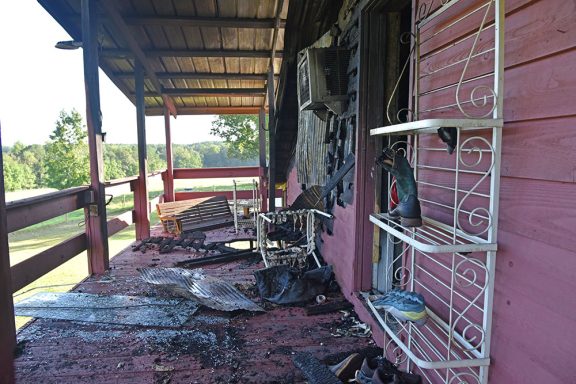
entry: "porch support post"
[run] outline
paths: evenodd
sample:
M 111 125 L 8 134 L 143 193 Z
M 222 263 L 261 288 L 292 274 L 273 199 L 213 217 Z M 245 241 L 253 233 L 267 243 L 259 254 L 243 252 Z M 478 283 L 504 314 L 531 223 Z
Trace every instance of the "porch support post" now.
M 276 165 L 275 154 L 276 149 L 275 136 L 276 125 L 274 87 L 274 81 L 273 66 L 270 66 L 267 83 L 268 102 L 269 112 L 268 130 L 269 138 L 269 176 L 268 180 L 269 184 L 269 211 L 275 211 L 275 194 L 276 190 L 275 183 L 276 179 L 275 172 Z
M 16 344 L 16 335 L 12 291 L 11 272 L 9 255 L 8 234 L 3 165 L 1 139 L 1 126 L 0 129 L 0 383 L 5 383 L 10 384 L 15 382 L 15 376 L 13 362 L 14 351 Z
M 145 120 L 144 87 L 144 75 L 143 68 L 140 62 L 136 60 L 135 65 L 135 78 L 136 100 L 138 152 L 139 168 L 139 179 L 133 184 L 134 198 L 134 203 L 136 230 L 136 240 L 142 240 L 150 237 L 150 218 L 149 211 L 148 190 L 147 175 L 148 171 L 147 166 L 147 154 L 146 143 Z
M 174 189 L 173 157 L 172 152 L 171 128 L 170 121 L 170 113 L 169 109 L 165 105 L 164 110 L 165 133 L 166 145 L 166 155 L 167 169 L 165 174 L 164 183 L 164 199 L 169 202 L 175 200 Z
M 258 125 L 259 129 L 259 174 L 260 178 L 259 185 L 261 199 L 261 203 L 260 212 L 267 212 L 268 201 L 266 170 L 266 136 L 265 127 L 266 123 L 265 118 L 265 112 L 264 108 L 260 108 L 259 113 Z
M 106 215 L 103 158 L 103 150 L 102 146 L 103 140 L 99 90 L 97 25 L 97 0 L 82 0 L 81 7 L 82 21 L 84 74 L 86 101 L 86 114 L 90 162 L 90 169 L 91 189 L 94 194 L 92 202 L 85 210 L 86 220 L 87 250 L 89 265 L 89 273 L 98 274 L 105 272 L 109 267 L 108 233 Z

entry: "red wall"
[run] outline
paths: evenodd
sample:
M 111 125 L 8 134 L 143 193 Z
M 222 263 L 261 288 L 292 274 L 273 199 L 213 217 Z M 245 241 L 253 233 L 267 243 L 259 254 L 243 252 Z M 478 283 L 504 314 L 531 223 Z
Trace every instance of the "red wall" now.
M 291 205 L 300 193 L 302 193 L 301 185 L 297 182 L 297 172 L 295 166 L 291 168 L 288 174 L 287 180 L 286 203 L 289 207 Z
M 507 5 L 506 36 L 504 117 L 500 211 L 494 309 L 491 379 L 492 383 L 576 383 L 573 343 L 576 339 L 576 205 L 576 107 L 576 2 L 561 0 L 541 0 L 537 1 L 509 1 Z
M 490 380 L 493 384 L 556 383 L 576 383 L 576 374 L 574 344 L 576 340 L 576 46 L 576 2 L 563 0 L 506 0 L 504 110 L 505 125 L 503 129 L 498 249 L 495 282 Z M 336 207 L 333 237 L 323 236 L 322 253 L 327 262 L 334 265 L 338 281 L 347 297 L 351 297 L 357 263 L 353 243 L 357 235 L 354 223 L 355 209 L 354 204 L 344 209 Z M 295 172 L 291 172 L 288 184 L 289 202 L 301 191 L 295 180 Z M 457 38 L 457 31 L 450 31 L 451 38 Z
M 561 0 L 507 0 L 506 5 L 504 65 L 504 121 L 502 148 L 499 225 L 494 298 L 490 383 L 576 383 L 573 344 L 576 338 L 576 198 L 576 2 Z M 459 23 L 439 34 L 435 44 L 428 43 L 421 51 L 437 49 L 473 31 L 466 23 Z M 430 78 L 425 85 L 432 88 L 453 82 L 456 69 Z M 426 71 L 453 61 L 455 57 L 440 52 L 422 66 Z M 430 108 L 446 102 L 451 95 L 445 90 L 423 100 L 424 107 Z M 481 74 L 492 59 L 487 53 L 469 68 Z M 482 34 L 480 43 L 489 46 L 491 37 Z M 433 31 L 442 31 L 447 22 L 429 27 Z M 455 13 L 452 17 L 456 20 L 460 16 Z

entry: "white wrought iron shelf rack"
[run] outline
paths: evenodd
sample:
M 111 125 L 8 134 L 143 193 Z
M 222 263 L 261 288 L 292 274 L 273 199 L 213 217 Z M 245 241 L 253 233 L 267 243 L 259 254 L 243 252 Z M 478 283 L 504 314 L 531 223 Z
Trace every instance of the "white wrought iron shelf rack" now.
M 362 296 L 379 324 L 394 342 L 413 363 L 423 369 L 449 369 L 486 366 L 490 366 L 490 358 L 486 356 L 461 335 L 453 330 L 442 318 L 426 307 L 428 318 L 425 324 L 420 326 L 410 322 L 402 322 L 388 313 L 381 313 L 373 306 L 368 293 L 362 292 Z
M 492 316 L 497 245 L 501 148 L 503 120 L 504 38 L 504 0 L 421 0 L 414 11 L 411 32 L 400 36 L 400 42 L 410 46 L 410 54 L 399 74 L 385 111 L 389 125 L 371 129 L 370 135 L 383 137 L 383 145 L 400 152 L 414 169 L 414 178 L 421 193 L 420 201 L 426 208 L 425 213 L 436 218 L 445 217 L 447 211 L 453 212 L 453 218 L 444 223 L 425 216 L 421 227 L 404 227 L 384 213 L 371 214 L 369 220 L 386 233 L 386 248 L 382 247 L 382 259 L 373 271 L 385 273 L 378 285 L 383 292 L 393 288 L 421 293 L 426 300 L 428 319 L 424 325 L 398 321 L 391 314 L 375 309 L 367 293 L 363 293 L 366 304 L 384 331 L 385 355 L 407 370 L 422 375 L 424 382 L 448 384 L 460 383 L 487 384 L 490 359 Z M 438 135 L 438 128 L 456 128 L 453 161 L 439 158 L 445 146 L 438 147 L 431 138 L 419 135 Z M 406 74 L 410 74 L 408 108 L 401 108 L 397 98 Z M 393 177 L 388 174 L 388 204 L 392 199 Z M 467 56 L 455 64 L 447 59 L 460 56 L 467 51 Z M 456 84 L 452 75 L 462 71 Z M 467 217 L 469 223 L 461 225 L 459 220 Z M 476 31 L 465 36 L 459 30 Z M 391 136 L 409 136 L 405 141 Z M 447 45 L 452 29 L 455 37 Z M 445 196 L 453 192 L 453 202 Z M 429 182 L 436 176 L 439 182 Z M 444 193 L 441 199 L 435 193 Z M 484 72 L 477 71 L 481 64 Z
M 381 135 L 401 135 L 427 133 L 435 133 L 438 128 L 459 128 L 463 130 L 469 130 L 493 128 L 502 128 L 503 124 L 503 119 L 425 119 L 404 123 L 380 127 L 371 129 L 370 133 L 372 136 Z
M 474 252 L 497 251 L 497 243 L 491 243 L 479 237 L 469 235 L 458 229 L 427 217 L 422 217 L 423 225 L 420 227 L 409 228 L 401 226 L 398 222 L 388 217 L 386 213 L 375 213 L 370 215 L 370 221 L 382 229 L 411 246 L 420 251 L 430 253 L 469 253 Z

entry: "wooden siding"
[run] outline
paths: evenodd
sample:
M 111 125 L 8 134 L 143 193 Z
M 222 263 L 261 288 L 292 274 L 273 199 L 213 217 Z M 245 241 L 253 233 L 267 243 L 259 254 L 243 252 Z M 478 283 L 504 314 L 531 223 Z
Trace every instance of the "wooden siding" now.
M 327 180 L 329 168 L 328 159 L 328 145 L 325 143 L 327 126 L 327 122 L 322 120 L 312 111 L 299 111 L 299 126 L 297 139 L 295 159 L 298 172 L 298 182 L 302 184 L 324 186 Z
M 576 302 L 576 296 L 572 294 L 576 289 L 576 280 L 574 252 L 566 250 L 518 235 L 507 232 L 502 228 L 499 234 L 500 247 L 496 272 L 492 353 L 493 363 L 491 367 L 490 383 L 538 383 L 563 384 L 576 382 L 576 371 L 574 367 L 573 336 L 576 331 L 576 317 L 574 313 Z M 501 199 L 503 204 L 508 200 Z
M 499 225 L 493 320 L 490 383 L 524 383 L 528 382 L 567 383 L 576 382 L 570 335 L 576 334 L 575 299 L 568 293 L 576 290 L 576 247 L 574 242 L 576 217 L 576 158 L 573 150 L 576 143 L 575 111 L 572 100 L 576 94 L 576 23 L 576 2 L 559 0 L 533 1 L 509 0 L 506 4 L 505 36 L 504 117 L 502 148 Z M 448 25 L 466 12 L 465 7 L 456 6 L 447 11 L 450 17 L 441 23 L 429 25 L 423 35 L 439 34 L 422 48 L 425 58 L 422 63 L 423 91 L 432 92 L 421 98 L 420 110 L 433 109 L 454 100 L 455 86 L 442 88 L 458 82 L 466 52 L 457 49 L 443 50 L 447 46 L 472 34 L 474 19 L 443 30 Z M 470 64 L 466 78 L 486 74 L 494 58 L 494 52 L 485 52 Z M 450 181 L 450 174 L 424 171 L 419 174 L 424 179 L 440 184 Z M 440 166 L 451 160 L 447 155 L 434 152 L 424 154 L 429 162 Z M 476 52 L 480 53 L 493 43 L 493 34 L 489 31 L 481 34 Z M 453 117 L 457 110 L 453 108 L 425 113 L 419 117 Z M 424 211 L 445 221 L 451 213 L 425 206 Z M 421 188 L 422 198 L 436 193 L 436 201 L 443 199 L 435 189 Z M 491 82 L 491 78 L 469 82 L 464 89 Z M 440 142 L 432 136 L 421 141 L 426 144 L 440 146 Z M 450 63 L 454 64 L 446 70 L 437 70 Z M 445 199 L 453 199 L 453 193 L 447 193 Z M 480 3 L 470 0 L 465 5 Z M 424 3 L 415 1 L 414 6 Z
M 576 291 L 576 248 L 575 243 L 576 203 L 576 114 L 573 101 L 576 89 L 576 2 L 560 0 L 506 0 L 505 39 L 504 120 L 502 148 L 499 229 L 494 302 L 490 383 L 576 383 L 576 371 L 573 366 L 572 335 L 576 333 L 576 297 L 570 293 Z M 323 236 L 322 253 L 328 262 L 334 264 L 337 278 L 345 294 L 352 298 L 355 275 L 361 266 L 354 259 L 360 252 L 350 243 L 361 234 L 354 220 L 356 205 L 352 204 L 345 209 L 335 208 L 334 237 Z M 457 28 L 449 28 L 441 34 L 439 43 L 425 45 L 424 52 L 429 54 L 422 63 L 422 71 L 430 74 L 449 63 L 455 65 L 425 78 L 424 90 L 431 91 L 457 82 L 464 63 L 458 63 L 467 56 L 465 51 L 450 50 L 450 55 L 443 55 L 442 48 L 473 32 L 472 24 L 461 23 Z M 485 74 L 494 56 L 494 52 L 484 52 L 470 67 L 466 78 Z M 435 33 L 460 16 L 465 10 L 454 6 L 448 13 L 448 21 L 441 25 L 429 25 L 427 33 Z M 450 183 L 450 176 L 441 172 L 420 171 L 421 177 L 439 184 Z M 440 90 L 423 99 L 424 105 L 436 106 L 448 99 L 448 91 Z M 482 52 L 493 43 L 493 34 L 483 32 L 476 52 Z M 289 199 L 297 195 L 299 188 L 292 171 L 288 180 Z M 428 158 L 439 165 L 454 158 L 439 153 Z M 426 143 L 441 148 L 442 142 L 431 136 Z M 449 212 L 435 211 L 440 218 L 446 218 Z M 488 193 L 488 184 L 481 185 L 480 192 Z M 422 195 L 439 192 L 424 188 Z M 477 1 L 471 0 L 464 8 L 472 7 Z M 460 182 L 467 186 L 467 177 L 462 177 Z
M 576 2 L 559 0 L 525 2 L 513 11 L 507 7 L 505 49 L 505 87 L 501 193 L 500 197 L 499 244 L 495 295 L 491 382 L 523 383 L 530 382 L 563 383 L 576 382 L 576 371 L 573 366 L 572 338 L 568 336 L 576 333 L 575 300 L 572 294 L 576 288 L 576 253 L 574 224 L 576 220 L 576 160 L 574 153 L 576 138 L 575 112 L 572 100 L 576 92 L 576 23 Z

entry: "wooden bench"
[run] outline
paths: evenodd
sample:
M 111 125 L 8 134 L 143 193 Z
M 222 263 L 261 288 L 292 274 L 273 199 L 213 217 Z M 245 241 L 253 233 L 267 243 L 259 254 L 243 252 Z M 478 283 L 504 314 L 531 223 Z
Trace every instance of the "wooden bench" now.
M 188 231 L 203 230 L 211 229 L 234 225 L 234 218 L 230 209 L 228 201 L 225 196 L 217 196 L 213 197 L 185 200 L 157 204 L 157 212 L 165 231 L 177 234 Z

